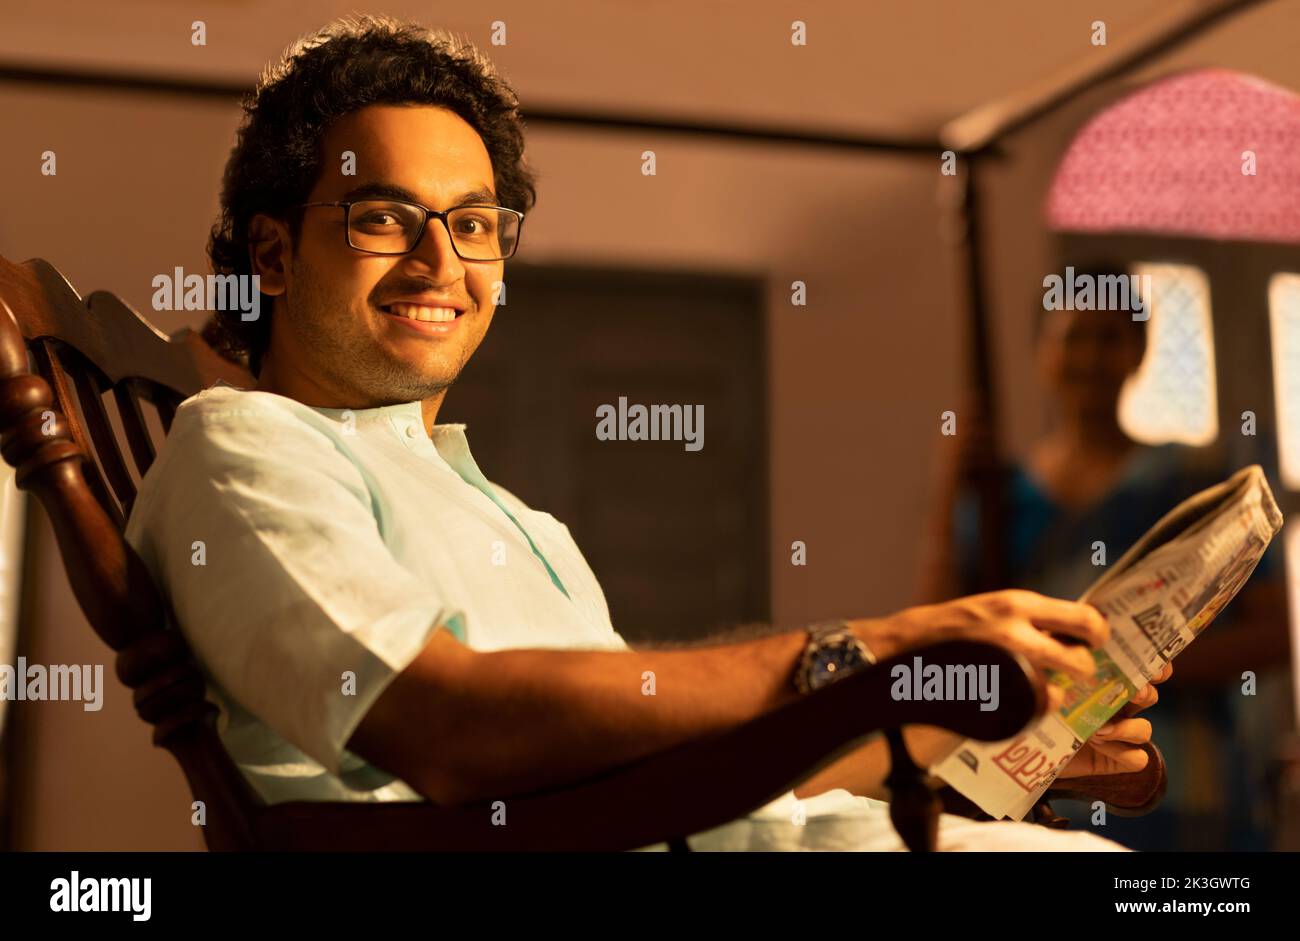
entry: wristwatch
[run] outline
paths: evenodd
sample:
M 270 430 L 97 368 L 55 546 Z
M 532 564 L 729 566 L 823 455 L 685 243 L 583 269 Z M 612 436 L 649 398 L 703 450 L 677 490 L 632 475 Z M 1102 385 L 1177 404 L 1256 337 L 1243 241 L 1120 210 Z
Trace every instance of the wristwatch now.
M 867 645 L 851 629 L 845 619 L 815 623 L 808 627 L 809 640 L 795 673 L 794 682 L 800 693 L 808 693 L 821 688 L 859 669 L 876 664 L 876 658 Z

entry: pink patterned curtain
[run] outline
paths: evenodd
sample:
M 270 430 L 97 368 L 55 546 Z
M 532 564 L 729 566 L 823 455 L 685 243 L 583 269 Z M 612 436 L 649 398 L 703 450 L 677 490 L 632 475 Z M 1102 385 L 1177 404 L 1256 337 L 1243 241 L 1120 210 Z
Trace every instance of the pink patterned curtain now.
M 1075 137 L 1058 169 L 1045 206 L 1050 229 L 1083 232 L 1141 232 L 1231 240 L 1300 242 L 1300 98 L 1292 92 L 1247 75 L 1223 69 L 1206 69 L 1174 75 L 1145 87 L 1093 117 Z

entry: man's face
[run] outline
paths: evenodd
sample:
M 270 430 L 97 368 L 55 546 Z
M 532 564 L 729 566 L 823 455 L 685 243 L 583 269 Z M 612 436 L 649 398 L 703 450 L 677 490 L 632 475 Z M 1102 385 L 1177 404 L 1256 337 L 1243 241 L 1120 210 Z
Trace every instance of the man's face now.
M 429 218 L 419 244 L 405 256 L 372 255 L 348 247 L 342 207 L 306 208 L 300 234 L 285 276 L 285 293 L 275 301 L 272 348 L 278 372 L 289 368 L 341 404 L 365 407 L 429 398 L 451 386 L 487 332 L 494 312 L 494 284 L 503 277 L 504 261 L 464 261 L 455 254 L 446 225 Z M 453 112 L 439 107 L 378 105 L 365 108 L 338 121 L 323 137 L 323 171 L 307 202 L 348 201 L 365 197 L 400 198 L 440 211 L 465 202 L 496 204 L 493 170 L 485 145 L 471 126 Z M 396 301 L 404 313 L 418 307 L 456 306 L 464 309 L 452 322 L 428 324 L 385 310 Z M 344 152 L 355 153 L 355 175 L 343 175 Z

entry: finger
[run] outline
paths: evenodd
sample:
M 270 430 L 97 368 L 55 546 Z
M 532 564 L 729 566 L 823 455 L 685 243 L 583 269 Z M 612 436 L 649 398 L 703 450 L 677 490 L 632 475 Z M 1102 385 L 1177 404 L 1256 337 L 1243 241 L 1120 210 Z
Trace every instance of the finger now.
M 1034 592 L 1022 590 L 1012 590 L 1001 593 L 1011 605 L 1010 615 L 1028 620 L 1041 630 L 1073 637 L 1083 641 L 1091 647 L 1101 647 L 1109 637 L 1109 626 L 1104 616 L 1094 606 L 1046 596 Z
M 1091 770 L 1091 751 L 1085 743 L 1072 757 L 1061 770 L 1058 775 L 1058 780 L 1087 775 Z
M 1058 712 L 1063 705 L 1065 700 L 1065 690 L 1059 685 L 1055 683 L 1049 683 L 1046 685 L 1047 693 L 1047 714 Z
M 1120 711 L 1121 716 L 1127 717 L 1135 715 L 1139 712 L 1157 703 L 1160 695 L 1153 685 L 1149 684 L 1141 689 Z
M 1152 680 L 1153 683 L 1162 683 L 1170 679 L 1173 673 L 1173 667 L 1172 662 L 1167 662 L 1165 666 Z
M 1088 649 L 1078 646 L 1068 646 L 1040 631 L 1027 621 L 1019 620 L 1010 620 L 1001 624 L 1007 646 L 1022 653 L 1040 670 L 1062 672 L 1084 685 L 1090 684 L 1095 677 L 1096 663 Z
M 1090 741 L 1096 757 L 1094 764 L 1100 773 L 1127 773 L 1141 771 L 1147 766 L 1149 755 L 1145 750 L 1116 742 L 1098 742 L 1095 737 Z
M 1090 740 L 1102 743 L 1118 743 L 1143 744 L 1151 740 L 1152 728 L 1150 720 L 1139 718 L 1128 718 L 1126 719 L 1115 719 L 1098 729 Z

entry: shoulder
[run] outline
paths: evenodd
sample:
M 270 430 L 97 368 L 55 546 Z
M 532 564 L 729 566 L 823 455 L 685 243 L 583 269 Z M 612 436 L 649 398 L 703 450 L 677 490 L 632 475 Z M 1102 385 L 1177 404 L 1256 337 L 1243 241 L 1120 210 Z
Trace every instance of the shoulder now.
M 333 463 L 352 461 L 351 453 L 344 440 L 340 423 L 291 398 L 266 392 L 217 385 L 199 392 L 179 404 L 163 447 L 168 463 L 201 466 L 211 470 L 234 463 L 253 468 L 279 465 L 304 471 Z
M 273 393 L 238 388 L 226 385 L 220 385 L 207 388 L 182 401 L 176 411 L 169 437 L 179 431 L 183 432 L 195 429 L 257 429 L 269 424 L 278 427 L 299 425 L 306 429 L 327 430 L 331 421 L 313 409 L 293 399 Z
M 492 489 L 511 510 L 530 510 L 532 509 L 513 493 L 497 482 L 489 480 L 489 485 Z
M 1133 465 L 1133 477 L 1135 482 L 1167 491 L 1171 496 L 1188 495 L 1217 483 L 1229 476 L 1230 470 L 1222 455 L 1213 448 L 1194 447 L 1179 443 L 1165 443 L 1152 446 L 1143 446 Z
M 350 455 L 335 422 L 299 402 L 280 395 L 216 385 L 187 398 L 179 405 L 155 462 L 142 479 L 128 525 L 157 514 L 164 505 L 183 500 L 187 504 L 208 502 L 218 493 L 223 497 L 256 491 L 268 492 L 306 488 L 324 475 L 345 486 L 363 499 L 368 490 L 362 471 Z

